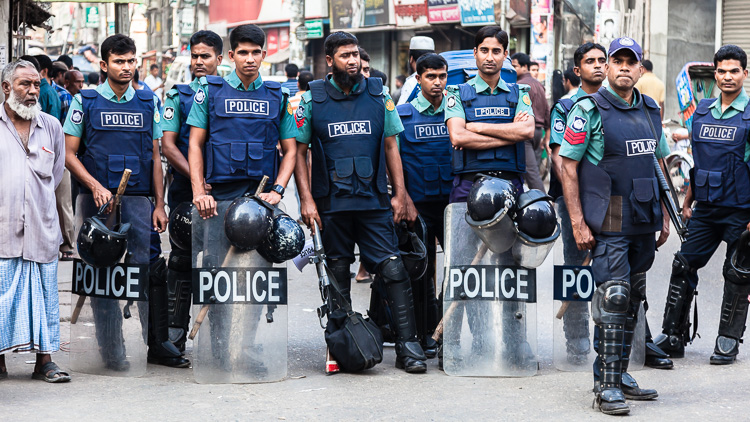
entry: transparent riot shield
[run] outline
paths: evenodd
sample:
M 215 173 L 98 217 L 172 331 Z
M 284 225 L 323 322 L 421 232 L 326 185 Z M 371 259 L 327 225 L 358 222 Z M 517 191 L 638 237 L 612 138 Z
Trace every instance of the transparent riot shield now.
M 195 379 L 199 383 L 254 383 L 279 381 L 287 376 L 287 338 L 288 322 L 287 299 L 287 272 L 286 263 L 274 265 L 263 258 L 255 251 L 243 251 L 231 246 L 225 235 L 224 226 L 224 215 L 231 202 L 223 200 L 217 204 L 218 216 L 204 220 L 198 214 L 197 209 L 193 211 L 192 243 L 193 259 L 193 331 L 199 321 L 197 334 L 194 339 L 192 360 Z
M 444 301 L 443 344 L 444 369 L 447 375 L 462 376 L 533 376 L 538 368 L 536 329 L 536 269 L 516 266 L 512 253 L 507 247 L 503 253 L 493 253 L 480 239 L 465 220 L 466 203 L 455 203 L 448 206 L 445 212 L 445 245 L 443 295 Z
M 147 354 L 148 314 L 147 297 L 149 274 L 149 257 L 152 204 L 148 198 L 137 196 L 123 196 L 118 210 L 103 218 L 108 227 L 118 223 L 129 223 L 131 226 L 127 233 L 127 251 L 119 264 L 112 267 L 96 268 L 79 259 L 74 260 L 72 279 L 72 302 L 70 342 L 70 368 L 74 371 L 92 374 L 115 376 L 140 376 L 146 373 Z M 75 226 L 76 234 L 86 219 L 98 213 L 91 194 L 81 194 L 77 197 Z
M 592 257 L 589 251 L 579 251 L 575 243 L 568 214 L 560 197 L 557 202 L 557 213 L 561 231 L 560 240 L 556 242 L 553 251 L 554 260 L 553 281 L 553 361 L 556 368 L 562 371 L 573 371 L 590 372 L 597 354 L 595 349 L 594 338 L 595 325 L 591 316 L 590 303 L 597 286 L 591 270 Z M 642 369 L 645 359 L 645 315 L 641 306 L 635 330 L 634 339 L 630 359 L 629 371 Z

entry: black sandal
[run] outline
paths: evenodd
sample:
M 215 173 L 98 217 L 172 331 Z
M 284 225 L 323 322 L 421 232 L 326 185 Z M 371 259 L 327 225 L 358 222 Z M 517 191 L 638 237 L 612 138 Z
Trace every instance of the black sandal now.
M 48 362 L 43 365 L 40 372 L 33 371 L 32 375 L 32 379 L 38 380 L 42 380 L 49 383 L 59 383 L 68 382 L 72 380 L 69 374 L 60 370 L 60 368 L 53 362 Z

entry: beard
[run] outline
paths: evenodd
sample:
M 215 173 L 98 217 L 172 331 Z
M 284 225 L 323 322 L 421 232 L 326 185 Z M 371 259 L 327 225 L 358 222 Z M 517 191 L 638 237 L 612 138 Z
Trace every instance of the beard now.
M 345 70 L 338 69 L 335 65 L 332 68 L 332 78 L 340 88 L 345 89 L 349 89 L 362 80 L 363 76 L 360 72 L 361 68 L 360 64 L 357 74 L 351 75 Z
M 22 119 L 25 120 L 30 120 L 34 119 L 38 116 L 41 111 L 41 107 L 38 102 L 30 106 L 24 105 L 15 92 L 11 92 L 11 93 L 6 100 L 8 107 Z

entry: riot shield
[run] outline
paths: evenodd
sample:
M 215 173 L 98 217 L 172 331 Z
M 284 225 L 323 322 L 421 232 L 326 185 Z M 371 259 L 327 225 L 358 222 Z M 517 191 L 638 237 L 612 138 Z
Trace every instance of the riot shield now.
M 445 374 L 457 376 L 533 376 L 538 368 L 536 330 L 536 270 L 516 265 L 511 251 L 505 248 L 505 252 L 496 253 L 486 246 L 465 220 L 466 203 L 454 203 L 447 207 L 445 213 L 445 244 L 443 293 L 444 307 L 443 355 Z
M 199 383 L 254 383 L 279 381 L 287 376 L 287 336 L 288 322 L 287 299 L 287 272 L 286 263 L 274 265 L 263 258 L 255 251 L 242 251 L 230 245 L 224 230 L 224 215 L 231 202 L 221 200 L 217 205 L 218 216 L 204 220 L 198 215 L 197 210 L 193 211 L 192 243 L 193 259 L 193 327 L 200 320 L 200 326 L 194 340 L 192 361 L 195 379 Z
M 591 317 L 590 303 L 596 287 L 590 264 L 592 259 L 589 251 L 578 251 L 565 205 L 560 197 L 557 202 L 557 212 L 559 225 L 561 230 L 560 241 L 556 242 L 553 249 L 554 264 L 553 277 L 553 361 L 556 368 L 562 371 L 573 371 L 590 372 L 596 356 L 594 345 L 594 331 L 595 325 Z M 630 359 L 629 371 L 642 369 L 645 359 L 645 317 L 642 307 L 638 317 Z
M 107 223 L 129 223 L 131 226 L 127 233 L 127 251 L 119 264 L 111 267 L 96 268 L 79 259 L 74 260 L 72 279 L 72 304 L 70 342 L 70 368 L 74 371 L 98 375 L 121 376 L 140 376 L 146 373 L 148 316 L 147 298 L 149 274 L 149 257 L 152 204 L 148 198 L 139 196 L 123 196 L 121 200 L 119 213 L 104 218 Z M 81 194 L 77 196 L 75 225 L 77 234 L 86 219 L 98 214 L 91 194 Z

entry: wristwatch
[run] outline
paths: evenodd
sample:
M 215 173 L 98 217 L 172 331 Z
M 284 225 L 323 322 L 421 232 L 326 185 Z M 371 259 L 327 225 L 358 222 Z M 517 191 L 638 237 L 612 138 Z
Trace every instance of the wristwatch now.
M 278 193 L 283 199 L 285 188 L 278 184 L 276 184 L 272 186 L 271 191 Z

